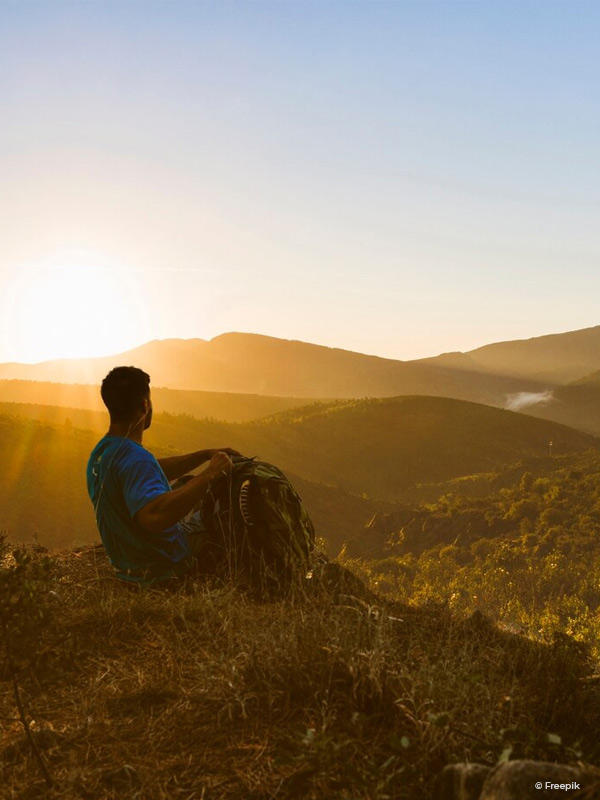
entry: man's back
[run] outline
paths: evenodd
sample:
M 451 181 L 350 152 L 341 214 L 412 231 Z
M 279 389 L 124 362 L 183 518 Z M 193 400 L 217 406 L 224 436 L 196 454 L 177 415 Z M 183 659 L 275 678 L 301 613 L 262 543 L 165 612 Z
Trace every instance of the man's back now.
M 97 525 L 107 553 L 120 578 L 146 584 L 160 581 L 184 573 L 189 566 L 189 549 L 184 535 L 179 526 L 175 525 L 159 533 L 150 533 L 135 524 L 134 515 L 150 502 L 171 489 L 170 485 L 156 458 L 140 444 L 127 438 L 108 434 L 99 442 L 91 453 L 87 468 L 87 488 L 96 513 Z

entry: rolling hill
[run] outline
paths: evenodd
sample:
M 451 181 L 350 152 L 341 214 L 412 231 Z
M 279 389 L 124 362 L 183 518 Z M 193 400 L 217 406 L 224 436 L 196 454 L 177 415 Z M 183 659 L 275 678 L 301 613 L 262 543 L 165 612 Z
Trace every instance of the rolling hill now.
M 509 411 L 447 398 L 409 396 L 359 401 L 285 412 L 272 419 L 252 423 L 248 428 L 261 436 L 255 442 L 261 456 L 285 465 L 289 469 L 316 482 L 340 487 L 349 492 L 392 501 L 401 500 L 406 489 L 415 484 L 435 482 L 486 471 L 530 457 L 548 454 L 550 441 L 555 455 L 598 447 L 600 443 L 596 438 L 563 426 Z
M 69 423 L 63 423 L 65 409 L 30 405 L 20 406 L 22 416 L 8 415 L 5 409 L 20 410 L 16 404 L 0 404 L 0 455 L 3 465 L 3 479 L 0 483 L 0 531 L 6 532 L 12 542 L 30 542 L 36 539 L 41 545 L 51 548 L 74 547 L 99 541 L 92 510 L 85 486 L 85 469 L 90 451 L 106 429 L 104 414 L 67 408 Z M 348 537 L 359 532 L 372 514 L 394 510 L 392 504 L 373 501 L 350 495 L 342 490 L 317 484 L 292 473 L 287 474 L 302 497 L 320 536 L 325 538 L 328 552 L 335 557 Z M 171 425 L 159 420 L 153 426 L 152 450 L 159 456 L 169 454 L 170 450 L 155 443 L 170 437 Z M 78 429 L 75 424 L 85 421 L 87 414 L 87 421 L 102 421 L 102 427 L 92 431 Z
M 391 510 L 385 505 L 402 499 L 413 486 L 491 470 L 527 457 L 547 454 L 550 439 L 556 455 L 597 447 L 600 443 L 596 438 L 551 422 L 490 407 L 443 398 L 407 397 L 305 406 L 264 420 L 245 423 L 228 423 L 158 413 L 144 443 L 158 456 L 201 448 L 230 446 L 279 465 L 296 482 L 319 533 L 327 539 L 333 552 L 345 538 L 360 529 L 376 511 Z M 12 539 L 29 540 L 37 530 L 42 544 L 51 540 L 54 547 L 97 540 L 91 507 L 85 490 L 84 473 L 89 452 L 105 429 L 90 431 L 78 429 L 72 420 L 43 424 L 39 420 L 6 415 L 0 417 L 0 455 L 5 476 L 0 484 L 0 530 L 9 530 Z M 21 407 L 37 417 L 41 413 L 32 406 Z

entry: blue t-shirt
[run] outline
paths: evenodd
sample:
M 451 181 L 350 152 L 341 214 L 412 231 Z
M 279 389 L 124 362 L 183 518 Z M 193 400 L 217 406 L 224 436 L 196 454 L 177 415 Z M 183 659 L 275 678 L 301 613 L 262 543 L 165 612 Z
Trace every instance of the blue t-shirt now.
M 133 516 L 153 499 L 171 490 L 170 484 L 155 457 L 141 445 L 127 438 L 107 434 L 96 446 L 90 456 L 87 467 L 87 488 L 96 512 L 96 522 L 106 551 L 120 578 L 139 583 L 152 584 L 186 572 L 189 567 L 190 552 L 185 535 L 178 524 L 158 533 L 151 533 L 136 525 Z

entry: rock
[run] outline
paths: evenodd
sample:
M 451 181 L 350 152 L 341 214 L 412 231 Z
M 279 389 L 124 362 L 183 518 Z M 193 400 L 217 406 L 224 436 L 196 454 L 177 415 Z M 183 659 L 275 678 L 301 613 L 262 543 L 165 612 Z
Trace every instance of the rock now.
M 446 765 L 443 770 L 436 785 L 434 800 L 479 800 L 484 782 L 492 769 L 483 765 L 472 763 Z
M 529 760 L 516 760 L 499 764 L 493 768 L 470 763 L 446 765 L 436 785 L 435 800 L 543 800 L 580 796 L 588 800 L 600 800 L 600 771 L 559 764 Z
M 586 775 L 580 768 L 546 762 L 540 762 L 529 760 L 516 760 L 500 764 L 490 773 L 485 782 L 479 800 L 538 800 L 552 798 L 564 800 L 572 791 L 575 795 L 576 789 L 585 789 Z M 564 787 L 569 784 L 569 791 Z
M 106 785 L 123 790 L 136 787 L 142 783 L 139 775 L 135 768 L 126 764 L 118 768 L 102 772 L 102 780 Z
M 1 760 L 6 763 L 15 763 L 31 753 L 32 750 L 30 741 L 27 735 L 23 732 L 18 739 L 4 748 L 0 753 Z M 49 728 L 34 729 L 30 731 L 35 745 L 39 751 L 43 751 L 50 750 L 60 745 L 64 737 Z
M 346 602 L 348 598 L 353 598 L 366 604 L 381 605 L 381 599 L 370 590 L 360 578 L 339 563 L 327 561 L 314 566 L 313 572 L 311 592 L 324 592 L 334 603 Z

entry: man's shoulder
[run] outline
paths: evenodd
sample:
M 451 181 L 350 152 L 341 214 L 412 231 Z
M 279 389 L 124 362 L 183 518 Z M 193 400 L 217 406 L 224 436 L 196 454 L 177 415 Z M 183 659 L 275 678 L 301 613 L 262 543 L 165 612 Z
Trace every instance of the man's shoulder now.
M 143 464 L 151 466 L 158 465 L 157 460 L 153 454 L 140 444 L 128 439 L 124 439 L 121 445 L 117 445 L 113 452 L 117 453 L 116 459 L 122 468 Z
M 89 464 L 102 461 L 104 462 L 108 461 L 121 468 L 126 468 L 133 465 L 145 463 L 150 465 L 157 464 L 156 457 L 141 445 L 125 437 L 120 437 L 107 434 L 94 447 L 90 455 Z

